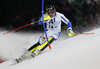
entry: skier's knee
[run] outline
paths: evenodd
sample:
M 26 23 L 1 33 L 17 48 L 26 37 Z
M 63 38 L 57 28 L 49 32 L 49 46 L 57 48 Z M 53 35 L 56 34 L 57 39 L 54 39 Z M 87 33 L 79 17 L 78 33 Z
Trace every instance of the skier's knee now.
M 41 50 L 42 51 L 46 48 L 48 47 L 48 42 L 46 41 L 40 46 L 43 46 Z M 50 37 L 48 40 L 50 44 L 55 40 L 53 37 Z

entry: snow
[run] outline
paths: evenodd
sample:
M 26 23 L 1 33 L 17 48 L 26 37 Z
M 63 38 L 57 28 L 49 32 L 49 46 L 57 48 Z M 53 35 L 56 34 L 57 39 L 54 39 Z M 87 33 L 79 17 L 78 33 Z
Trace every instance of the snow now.
M 89 33 L 93 33 L 94 31 L 94 34 L 82 35 L 79 34 L 79 35 L 72 37 L 67 37 L 67 32 L 62 32 L 62 34 L 59 39 L 51 44 L 52 49 L 50 51 L 49 48 L 48 48 L 42 52 L 43 53 L 39 55 L 34 58 L 27 60 L 24 61 L 20 63 L 14 65 L 10 65 L 14 62 L 13 61 L 9 59 L 13 59 L 20 56 L 24 51 L 24 50 L 28 48 L 32 45 L 37 42 L 39 37 L 42 33 L 15 33 L 15 32 L 5 35 L 2 34 L 6 31 L 1 31 L 0 34 L 0 56 L 6 59 L 8 59 L 9 60 L 5 62 L 0 64 L 0 69 L 100 69 L 100 37 L 100 28 L 87 32 Z

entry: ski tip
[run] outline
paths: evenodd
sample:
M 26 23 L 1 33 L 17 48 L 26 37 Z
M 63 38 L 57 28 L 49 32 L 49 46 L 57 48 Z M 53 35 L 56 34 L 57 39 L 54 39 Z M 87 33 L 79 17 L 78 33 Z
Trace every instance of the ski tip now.
M 1 58 L 0 59 L 0 63 L 2 63 L 6 61 L 7 60 L 5 60 Z

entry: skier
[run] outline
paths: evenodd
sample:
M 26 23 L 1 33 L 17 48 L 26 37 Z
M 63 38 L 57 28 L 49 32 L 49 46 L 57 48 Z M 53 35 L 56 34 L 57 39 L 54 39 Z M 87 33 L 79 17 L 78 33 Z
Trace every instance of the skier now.
M 22 55 L 21 56 L 21 57 L 15 60 L 19 63 L 21 61 L 30 57 L 34 57 L 40 53 L 42 51 L 48 46 L 48 42 L 49 41 L 50 44 L 54 41 L 58 39 L 61 33 L 61 21 L 63 21 L 68 27 L 67 32 L 68 30 L 68 35 L 71 36 L 73 36 L 75 34 L 72 29 L 72 25 L 70 21 L 62 14 L 58 12 L 56 12 L 56 10 L 54 6 L 52 5 L 48 5 L 46 8 L 46 14 L 44 14 L 44 17 L 47 17 L 46 21 L 44 18 L 44 24 L 45 22 L 47 26 L 46 29 L 47 39 L 45 33 L 42 33 L 44 34 L 40 37 L 38 42 L 32 46 Z M 41 20 L 38 22 L 41 26 L 43 24 L 43 20 Z M 46 40 L 48 39 L 48 41 Z

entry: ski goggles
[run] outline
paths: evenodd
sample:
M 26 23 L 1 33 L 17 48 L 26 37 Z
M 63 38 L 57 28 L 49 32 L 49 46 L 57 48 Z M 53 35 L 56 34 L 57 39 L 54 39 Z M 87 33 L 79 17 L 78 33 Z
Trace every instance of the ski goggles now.
M 53 14 L 54 12 L 55 11 L 46 12 L 48 13 L 48 16 L 49 14 Z

